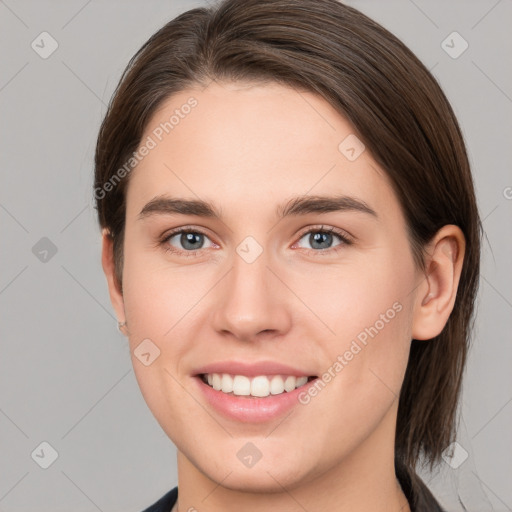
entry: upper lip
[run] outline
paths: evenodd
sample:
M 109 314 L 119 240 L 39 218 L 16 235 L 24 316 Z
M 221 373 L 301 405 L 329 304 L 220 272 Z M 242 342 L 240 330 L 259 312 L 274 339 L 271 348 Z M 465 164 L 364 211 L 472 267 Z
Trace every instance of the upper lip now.
M 315 373 L 303 369 L 297 368 L 274 361 L 247 362 L 230 360 L 228 361 L 221 361 L 205 365 L 194 370 L 195 375 L 216 373 L 220 374 L 224 373 L 234 375 L 242 375 L 252 377 L 263 375 L 287 375 L 300 377 L 301 376 L 315 376 Z

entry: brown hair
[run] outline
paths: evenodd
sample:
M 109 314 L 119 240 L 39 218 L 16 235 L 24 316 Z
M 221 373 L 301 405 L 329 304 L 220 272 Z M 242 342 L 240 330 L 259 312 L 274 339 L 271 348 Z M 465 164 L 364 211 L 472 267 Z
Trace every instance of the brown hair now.
M 215 80 L 240 80 L 254 82 L 274 82 L 319 94 L 352 124 L 375 160 L 389 176 L 407 222 L 408 234 L 416 265 L 425 272 L 423 248 L 443 225 L 454 224 L 460 227 L 466 239 L 466 251 L 454 308 L 442 332 L 430 341 L 413 341 L 404 381 L 400 393 L 395 446 L 396 467 L 413 468 L 422 454 L 432 466 L 440 460 L 441 453 L 455 438 L 458 402 L 473 320 L 473 311 L 479 276 L 481 227 L 470 168 L 462 135 L 451 107 L 436 80 L 408 48 L 387 30 L 358 11 L 335 0 L 225 0 L 210 8 L 197 8 L 184 13 L 168 23 L 150 38 L 130 61 L 115 91 L 99 133 L 95 158 L 95 194 L 100 225 L 108 230 L 113 239 L 118 285 L 122 289 L 123 244 L 125 219 L 125 194 L 130 174 L 106 194 L 104 187 L 137 148 L 148 121 L 157 108 L 174 93 Z

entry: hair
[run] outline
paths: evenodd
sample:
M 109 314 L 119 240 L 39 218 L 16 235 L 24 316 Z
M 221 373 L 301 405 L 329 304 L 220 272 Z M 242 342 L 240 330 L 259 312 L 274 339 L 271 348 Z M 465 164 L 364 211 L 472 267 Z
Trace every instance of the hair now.
M 481 226 L 470 168 L 462 134 L 452 108 L 436 80 L 414 54 L 394 35 L 360 12 L 335 0 L 225 0 L 209 8 L 195 8 L 176 17 L 151 36 L 129 62 L 114 93 L 99 132 L 95 157 L 95 191 L 108 189 L 104 186 L 132 156 L 152 115 L 172 94 L 216 81 L 240 81 L 258 83 L 274 83 L 318 94 L 350 122 L 376 162 L 387 173 L 406 220 L 408 237 L 416 266 L 425 273 L 425 246 L 442 226 L 449 224 L 458 225 L 465 236 L 466 249 L 454 308 L 442 332 L 429 341 L 412 340 L 408 364 L 400 393 L 395 442 L 395 464 L 399 471 L 413 469 L 423 455 L 432 468 L 440 459 L 443 451 L 455 438 L 461 384 L 474 320 L 473 313 L 479 278 Z M 107 193 L 94 193 L 100 226 L 106 229 L 113 242 L 116 282 L 122 292 L 123 247 L 127 190 L 130 173 Z

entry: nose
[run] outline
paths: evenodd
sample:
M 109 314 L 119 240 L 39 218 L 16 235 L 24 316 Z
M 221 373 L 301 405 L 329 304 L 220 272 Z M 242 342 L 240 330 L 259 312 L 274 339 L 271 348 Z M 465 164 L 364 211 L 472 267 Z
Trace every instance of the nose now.
M 290 329 L 292 321 L 291 305 L 291 296 L 286 287 L 277 276 L 276 265 L 272 265 L 267 254 L 265 251 L 254 261 L 250 263 L 246 261 L 235 252 L 232 269 L 216 288 L 216 297 L 213 318 L 213 326 L 217 332 L 225 336 L 231 336 L 242 341 L 255 341 L 262 338 L 275 337 L 282 335 Z

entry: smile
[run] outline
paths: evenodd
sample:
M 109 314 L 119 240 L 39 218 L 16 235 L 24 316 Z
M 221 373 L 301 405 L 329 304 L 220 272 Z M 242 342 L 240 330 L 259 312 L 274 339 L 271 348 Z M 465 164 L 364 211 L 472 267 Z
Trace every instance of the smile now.
M 290 392 L 305 385 L 309 381 L 315 378 L 314 376 L 272 375 L 261 375 L 253 377 L 249 377 L 245 375 L 235 375 L 224 373 L 210 373 L 199 375 L 205 384 L 207 384 L 215 390 L 227 394 L 238 396 L 266 397 L 270 395 L 279 395 L 286 392 Z

